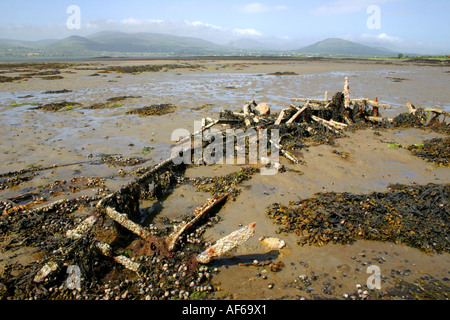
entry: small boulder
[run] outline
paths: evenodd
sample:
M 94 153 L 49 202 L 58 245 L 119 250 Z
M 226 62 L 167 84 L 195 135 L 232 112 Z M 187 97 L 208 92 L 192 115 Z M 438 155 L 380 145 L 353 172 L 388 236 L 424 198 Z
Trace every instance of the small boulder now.
M 265 103 L 259 103 L 255 108 L 256 114 L 261 115 L 269 115 L 270 113 L 270 106 Z

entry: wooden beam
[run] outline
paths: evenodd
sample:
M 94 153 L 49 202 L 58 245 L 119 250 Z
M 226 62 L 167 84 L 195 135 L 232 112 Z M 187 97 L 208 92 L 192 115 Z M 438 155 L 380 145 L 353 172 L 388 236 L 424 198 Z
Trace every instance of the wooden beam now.
M 350 106 L 350 100 L 349 85 L 349 81 L 348 77 L 349 76 L 345 77 L 344 88 L 343 92 L 344 96 L 344 102 L 345 108 L 351 107 Z
M 365 102 L 365 104 L 366 104 L 373 107 L 381 107 L 385 109 L 391 109 L 391 106 L 387 104 L 383 104 L 378 102 L 379 101 L 362 98 L 358 98 L 356 99 L 350 99 L 350 102 L 355 103 L 360 103 L 360 104 Z
M 298 97 L 296 98 L 291 98 L 291 101 L 298 102 L 306 102 L 320 104 L 326 104 L 330 102 L 328 99 L 314 99 L 308 98 Z
M 226 193 L 222 193 L 212 197 L 212 198 L 208 199 L 206 203 L 200 207 L 196 208 L 194 212 L 193 211 L 194 218 L 187 222 L 184 221 L 175 227 L 173 232 L 170 234 L 166 240 L 168 247 L 169 251 L 173 251 L 175 249 L 178 239 L 192 227 L 200 220 L 206 216 L 206 215 L 212 208 L 220 203 L 227 198 L 228 194 Z
M 286 123 L 288 125 L 294 122 L 297 117 L 309 106 L 309 105 L 308 101 L 304 106 L 295 113 Z
M 243 243 L 255 234 L 254 233 L 255 223 L 251 223 L 246 226 L 240 229 L 235 231 L 228 235 L 220 239 L 212 246 L 208 248 L 196 257 L 198 262 L 205 264 L 209 263 L 214 257 L 220 257 Z
M 282 120 L 284 119 L 285 115 L 287 110 L 290 110 L 288 109 L 283 109 L 280 113 L 277 119 L 274 124 L 276 125 L 280 125 Z
M 149 231 L 144 228 L 140 225 L 132 221 L 128 218 L 126 214 L 121 213 L 117 212 L 114 208 L 108 207 L 106 209 L 106 213 L 108 217 L 112 219 L 118 223 L 122 226 L 131 231 L 137 235 L 145 240 L 145 239 L 149 239 L 153 237 Z
M 346 124 L 334 121 L 329 121 L 313 115 L 312 118 L 315 121 L 320 123 L 327 128 L 336 133 L 339 134 L 341 133 L 341 130 L 347 126 Z

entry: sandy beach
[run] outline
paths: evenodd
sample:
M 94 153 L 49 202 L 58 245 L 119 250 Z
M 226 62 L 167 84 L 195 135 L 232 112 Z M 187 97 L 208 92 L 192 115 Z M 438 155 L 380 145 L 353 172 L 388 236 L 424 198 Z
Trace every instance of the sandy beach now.
M 26 175 L 28 179 L 0 190 L 1 201 L 22 205 L 44 196 L 46 203 L 68 198 L 104 195 L 118 190 L 136 177 L 136 170 L 158 164 L 170 155 L 173 131 L 181 128 L 194 132 L 194 122 L 206 117 L 217 119 L 221 110 L 241 111 L 244 104 L 252 99 L 269 104 L 272 114 L 290 106 L 292 97 L 322 99 L 327 91 L 330 97 L 343 90 L 345 76 L 349 78 L 351 98 L 371 98 L 392 106 L 389 110 L 380 108 L 381 116 L 391 118 L 408 111 L 407 102 L 411 102 L 418 108 L 435 108 L 450 112 L 450 66 L 390 61 L 335 60 L 311 61 L 300 60 L 216 59 L 174 60 L 94 61 L 79 61 L 59 69 L 49 66 L 62 79 L 44 80 L 45 75 L 29 75 L 37 72 L 32 66 L 0 64 L 0 77 L 19 77 L 16 81 L 0 83 L 1 153 L 0 173 L 4 182 L 16 172 L 33 169 Z M 320 192 L 367 194 L 374 192 L 386 192 L 389 185 L 397 183 L 406 185 L 449 184 L 450 169 L 417 157 L 407 149 L 389 147 L 394 144 L 405 146 L 420 144 L 435 138 L 447 138 L 445 134 L 419 128 L 367 128 L 346 133 L 331 144 L 308 144 L 295 153 L 303 162 L 296 165 L 281 156 L 280 163 L 290 170 L 270 176 L 255 174 L 238 186 L 241 191 L 235 200 L 228 199 L 218 213 L 219 221 L 204 230 L 202 241 L 212 243 L 244 225 L 255 222 L 255 235 L 228 256 L 214 259 L 209 266 L 214 272 L 208 282 L 215 288 L 205 296 L 209 299 L 343 299 L 345 294 L 356 294 L 359 285 L 365 286 L 370 275 L 367 271 L 369 265 L 378 265 L 381 270 L 381 292 L 394 291 L 399 279 L 410 283 L 425 277 L 434 278 L 448 285 L 450 260 L 449 252 L 427 253 L 401 243 L 359 240 L 351 244 L 297 245 L 298 235 L 291 233 L 279 233 L 279 227 L 265 213 L 272 203 L 284 204 L 309 198 Z M 187 184 L 179 184 L 163 200 L 141 201 L 141 211 L 153 218 L 145 220 L 160 229 L 167 228 L 166 220 L 181 220 L 212 196 Z M 0 270 L 17 263 L 21 265 L 18 274 L 44 257 L 46 252 L 31 246 L 21 246 L 19 234 L 2 231 L 0 239 Z M 223 176 L 253 165 L 237 165 L 217 164 L 210 166 L 189 166 L 183 175 L 188 178 Z M 62 187 L 61 192 L 47 193 L 45 186 L 82 177 L 97 178 L 103 182 L 75 190 Z M 152 116 L 141 116 L 127 113 L 137 108 L 163 104 L 175 106 L 174 112 Z M 288 246 L 279 252 L 268 252 L 259 239 L 263 236 L 282 239 Z M 282 267 L 274 272 L 264 266 L 252 265 L 253 260 L 262 261 L 267 260 L 282 261 Z M 156 72 L 149 71 L 121 72 L 120 67 L 163 66 Z M 94 208 L 85 206 L 70 214 L 81 219 L 89 216 Z M 67 105 L 56 111 L 44 110 L 38 106 L 67 101 Z M 111 164 L 106 161 L 108 156 L 122 156 L 130 162 Z M 116 276 L 119 266 L 105 274 L 105 283 Z M 301 283 L 302 275 L 314 280 L 307 284 Z M 276 75 L 277 71 L 294 73 L 290 75 Z M 125 273 L 130 279 L 136 275 Z

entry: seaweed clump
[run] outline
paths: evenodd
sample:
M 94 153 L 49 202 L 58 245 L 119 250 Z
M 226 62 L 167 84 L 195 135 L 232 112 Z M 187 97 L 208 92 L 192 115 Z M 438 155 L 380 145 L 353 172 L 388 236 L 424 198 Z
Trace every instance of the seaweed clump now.
M 448 167 L 450 164 L 450 137 L 445 138 L 435 138 L 425 142 L 426 143 L 420 144 L 412 145 L 406 148 L 413 154 L 417 156 L 425 159 L 428 161 L 436 163 L 437 166 Z
M 318 193 L 312 198 L 290 203 L 289 207 L 276 203 L 271 205 L 266 212 L 269 217 L 275 220 L 275 223 L 281 225 L 279 232 L 291 232 L 301 236 L 297 244 L 323 245 L 330 243 L 339 243 L 344 244 L 351 243 L 359 239 L 402 243 L 429 253 L 434 252 L 449 252 L 450 246 L 447 237 L 450 230 L 450 225 L 448 217 L 448 210 L 450 195 L 450 185 L 429 184 L 424 186 L 395 184 L 389 185 L 388 192 L 375 192 L 368 194 L 334 193 Z
M 166 114 L 175 112 L 176 106 L 171 104 L 160 104 L 156 105 L 153 105 L 145 107 L 133 109 L 125 114 L 130 115 L 136 114 L 142 117 L 143 116 L 160 116 Z
M 198 191 L 209 192 L 214 195 L 215 194 L 226 192 L 233 198 L 237 197 L 241 191 L 238 187 L 241 183 L 250 179 L 256 173 L 260 171 L 260 168 L 250 167 L 241 167 L 239 171 L 231 173 L 227 175 L 219 177 L 207 178 L 208 177 L 192 178 L 188 181 L 193 184 L 197 189 Z
M 413 104 L 407 103 L 410 110 L 410 113 L 403 113 L 396 116 L 392 121 L 392 125 L 396 128 L 414 128 L 429 129 L 432 131 L 448 135 L 450 134 L 450 124 L 445 120 L 448 115 L 448 112 L 433 108 L 429 109 L 419 108 L 416 109 Z
M 110 71 L 114 72 L 127 73 L 136 74 L 144 72 L 158 72 L 166 70 L 186 68 L 193 68 L 193 69 L 201 67 L 202 66 L 196 65 L 190 65 L 167 64 L 163 65 L 152 65 L 130 66 L 113 66 L 105 68 L 105 71 Z
M 32 109 L 38 110 L 51 111 L 55 112 L 59 111 L 72 109 L 75 108 L 80 107 L 83 105 L 81 103 L 75 102 L 64 101 L 60 102 L 55 102 L 43 105 L 40 105 Z
M 413 300 L 448 300 L 450 297 L 450 288 L 446 284 L 439 280 L 433 277 L 426 276 L 412 282 L 408 282 L 402 279 L 396 279 L 397 284 L 394 288 L 390 289 L 384 296 L 383 294 L 383 299 L 394 298 L 400 296 L 404 299 Z
M 400 114 L 395 117 L 394 118 L 392 123 L 394 127 L 406 128 L 415 127 L 422 127 L 426 121 L 427 117 L 426 112 L 422 109 L 417 109 L 415 113 L 404 113 Z

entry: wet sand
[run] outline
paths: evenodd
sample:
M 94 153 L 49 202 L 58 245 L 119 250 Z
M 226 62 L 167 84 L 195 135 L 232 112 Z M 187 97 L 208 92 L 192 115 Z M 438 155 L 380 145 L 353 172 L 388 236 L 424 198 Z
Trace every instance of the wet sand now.
M 0 174 L 28 168 L 77 164 L 37 172 L 31 181 L 0 191 L 2 200 L 10 199 L 57 180 L 69 180 L 77 176 L 104 178 L 109 191 L 114 191 L 134 178 L 133 174 L 119 174 L 119 169 L 129 170 L 158 163 L 170 154 L 171 134 L 175 129 L 184 128 L 193 133 L 194 122 L 206 117 L 218 118 L 219 110 L 228 109 L 238 111 L 250 99 L 268 103 L 275 112 L 288 106 L 292 97 L 322 98 L 326 90 L 332 95 L 343 88 L 343 77 L 349 76 L 351 98 L 366 97 L 393 105 L 391 110 L 380 110 L 383 116 L 392 116 L 407 111 L 406 104 L 410 100 L 418 107 L 435 107 L 450 111 L 450 66 L 390 64 L 372 62 L 312 61 L 207 60 L 167 61 L 92 61 L 90 65 L 65 69 L 63 80 L 44 80 L 36 78 L 0 84 L 0 114 L 2 125 Z M 294 165 L 282 157 L 281 163 L 304 174 L 285 172 L 271 176 L 255 175 L 241 186 L 242 191 L 235 201 L 227 201 L 219 213 L 221 221 L 206 231 L 205 237 L 210 243 L 251 222 L 256 222 L 256 234 L 229 257 L 214 260 L 211 265 L 221 271 L 212 280 L 217 289 L 212 298 L 255 299 L 342 298 L 342 294 L 355 292 L 357 284 L 365 285 L 369 275 L 366 271 L 370 263 L 381 267 L 382 291 L 394 287 L 396 277 L 411 281 L 424 276 L 431 276 L 448 282 L 450 261 L 449 253 L 430 254 L 399 244 L 362 241 L 350 245 L 298 246 L 294 235 L 277 233 L 278 227 L 265 214 L 267 207 L 275 202 L 286 203 L 311 197 L 314 193 L 326 191 L 361 193 L 386 190 L 389 183 L 450 183 L 450 171 L 414 156 L 407 149 L 387 147 L 392 142 L 407 146 L 443 135 L 419 129 L 381 130 L 366 129 L 346 133 L 347 137 L 336 139 L 336 145 L 309 146 L 299 152 L 305 164 Z M 180 218 L 202 204 L 209 196 L 188 186 L 179 186 L 164 202 L 158 217 Z M 42 104 L 64 100 L 81 103 L 85 107 L 115 96 L 135 96 L 120 102 L 120 106 L 104 109 L 77 108 L 64 111 L 52 112 L 33 109 L 36 103 Z M 166 71 L 134 74 L 101 73 L 106 66 L 137 66 L 146 64 L 177 64 L 187 66 Z M 141 117 L 125 113 L 134 108 L 163 103 L 177 105 L 176 112 L 160 116 Z M 217 176 L 240 170 L 238 165 L 216 165 L 187 169 L 187 177 Z M 135 167 L 112 167 L 97 161 L 105 154 L 119 154 L 125 157 L 137 157 L 147 162 Z M 261 235 L 284 239 L 292 251 L 275 255 L 267 253 L 258 240 Z M 0 263 L 2 267 L 14 262 L 28 263 L 34 259 L 24 248 L 22 252 L 1 252 Z M 281 271 L 273 272 L 264 267 L 238 265 L 269 257 L 285 263 Z M 317 277 L 310 286 L 301 285 L 298 278 L 302 275 Z M 43 94 L 44 90 L 73 90 L 67 93 Z M 299 75 L 277 76 L 268 73 L 289 71 Z M 344 160 L 332 151 L 348 152 L 349 158 Z M 143 203 L 144 208 L 151 208 L 155 203 Z M 323 286 L 330 288 L 331 294 L 324 293 Z M 15 77 L 22 72 L 2 74 Z M 85 190 L 90 195 L 97 190 Z M 58 197 L 75 196 L 69 193 Z

